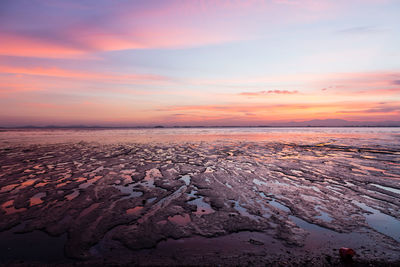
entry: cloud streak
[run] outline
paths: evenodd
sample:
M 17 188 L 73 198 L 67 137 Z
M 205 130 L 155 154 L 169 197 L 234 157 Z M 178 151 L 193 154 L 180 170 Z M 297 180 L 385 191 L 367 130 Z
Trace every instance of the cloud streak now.
M 169 83 L 172 81 L 170 78 L 163 76 L 159 75 L 145 74 L 126 74 L 108 73 L 94 72 L 71 70 L 61 68 L 57 67 L 18 67 L 4 66 L 0 65 L 0 72 L 9 74 L 30 75 L 36 76 L 53 77 L 69 79 L 85 80 L 94 81 L 99 81 L 113 83 L 122 83 L 145 84 L 151 84 L 160 83 L 164 84 Z
M 300 93 L 296 90 L 292 91 L 286 90 L 270 90 L 266 91 L 264 90 L 265 91 L 251 92 L 243 92 L 239 93 L 239 95 L 244 96 L 264 96 L 273 94 L 277 94 L 290 95 L 296 94 Z
M 355 35 L 370 34 L 374 34 L 382 32 L 384 30 L 381 30 L 375 27 L 369 26 L 360 26 L 358 27 L 353 27 L 340 30 L 340 31 L 337 32 L 341 34 L 351 35 Z

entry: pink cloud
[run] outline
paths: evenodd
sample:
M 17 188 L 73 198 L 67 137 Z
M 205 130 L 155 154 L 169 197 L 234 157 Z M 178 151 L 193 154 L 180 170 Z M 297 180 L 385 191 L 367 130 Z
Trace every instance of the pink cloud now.
M 34 37 L 20 35 L 15 33 L 11 34 L 2 32 L 0 32 L 0 55 L 15 56 L 45 57 L 48 58 L 81 58 L 85 55 L 85 51 L 82 49 L 49 41 Z
M 29 22 L 35 26 L 35 16 L 41 23 L 46 22 L 46 29 L 42 32 L 20 32 L 5 28 L 0 33 L 0 55 L 57 58 L 76 58 L 101 51 L 109 51 L 131 49 L 166 48 L 177 48 L 198 46 L 258 38 L 265 30 L 265 24 L 271 27 L 304 21 L 323 19 L 332 14 L 336 6 L 329 1 L 266 1 L 262 0 L 240 1 L 216 1 L 212 0 L 194 1 L 185 1 L 175 0 L 173 1 L 141 4 L 136 2 L 128 2 L 117 5 L 110 5 L 106 3 L 99 3 L 99 7 L 88 6 L 83 3 L 78 4 L 42 2 L 44 13 L 47 7 L 56 7 L 65 11 L 60 17 L 54 17 L 51 22 L 46 20 L 45 14 L 38 13 L 32 14 Z M 320 12 L 327 9 L 331 10 L 328 15 Z M 87 14 L 88 9 L 92 15 Z
M 55 67 L 20 67 L 4 66 L 0 65 L 0 73 L 17 74 L 40 76 L 53 77 L 82 80 L 99 81 L 114 83 L 124 83 L 149 84 L 153 84 L 160 83 L 165 84 L 171 82 L 171 79 L 167 77 L 159 75 L 145 74 L 127 74 L 107 73 L 95 72 L 83 71 L 71 70 Z
M 300 93 L 296 90 L 292 91 L 284 90 L 270 90 L 266 91 L 250 92 L 245 92 L 239 93 L 239 95 L 246 96 L 263 96 L 271 94 L 285 94 L 289 95 L 292 94 L 296 94 Z

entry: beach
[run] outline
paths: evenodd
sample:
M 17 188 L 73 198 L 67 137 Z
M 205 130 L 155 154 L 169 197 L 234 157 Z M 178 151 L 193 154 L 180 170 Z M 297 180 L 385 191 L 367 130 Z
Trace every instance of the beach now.
M 288 266 L 293 265 L 336 266 L 342 264 L 338 251 L 342 247 L 355 249 L 354 264 L 397 265 L 400 260 L 400 128 L 254 128 L 124 129 L 5 129 L 0 132 L 0 247 L 0 263 L 13 264 L 100 264 L 177 265 L 225 265 Z

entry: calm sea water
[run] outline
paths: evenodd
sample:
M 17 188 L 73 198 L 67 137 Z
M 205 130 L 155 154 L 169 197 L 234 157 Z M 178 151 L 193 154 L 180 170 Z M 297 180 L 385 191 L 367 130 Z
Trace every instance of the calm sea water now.
M 22 129 L 4 130 L 0 132 L 0 145 L 5 146 L 20 144 L 42 144 L 51 143 L 82 142 L 117 143 L 160 143 L 203 142 L 235 142 L 239 141 L 262 142 L 279 142 L 304 144 L 331 143 L 336 145 L 377 146 L 400 148 L 400 128 L 374 128 L 370 127 L 364 128 L 360 127 L 350 128 L 311 128 L 306 128 L 173 128 L 151 129 Z

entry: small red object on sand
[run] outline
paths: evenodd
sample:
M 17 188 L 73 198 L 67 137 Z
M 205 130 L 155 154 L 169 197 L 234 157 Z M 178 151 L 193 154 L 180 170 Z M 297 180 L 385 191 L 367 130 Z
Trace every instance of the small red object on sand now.
M 351 260 L 352 258 L 356 253 L 353 249 L 349 248 L 347 248 L 343 247 L 339 249 L 339 253 L 341 258 L 344 260 Z

